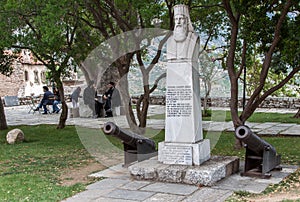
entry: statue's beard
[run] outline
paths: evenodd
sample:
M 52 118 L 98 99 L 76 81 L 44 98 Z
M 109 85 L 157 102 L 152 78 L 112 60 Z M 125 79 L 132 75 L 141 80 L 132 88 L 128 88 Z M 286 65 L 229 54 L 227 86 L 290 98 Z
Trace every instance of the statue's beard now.
M 186 27 L 181 25 L 177 25 L 174 30 L 174 40 L 177 42 L 181 42 L 185 40 L 187 36 L 187 31 Z

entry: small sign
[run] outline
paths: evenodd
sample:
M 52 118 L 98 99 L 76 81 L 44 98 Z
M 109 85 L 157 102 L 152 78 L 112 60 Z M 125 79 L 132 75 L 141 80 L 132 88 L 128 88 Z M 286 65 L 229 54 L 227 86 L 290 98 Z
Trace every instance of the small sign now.
M 165 145 L 162 152 L 163 156 L 162 162 L 165 164 L 172 164 L 187 165 L 191 165 L 193 164 L 192 153 L 192 147 L 190 146 Z

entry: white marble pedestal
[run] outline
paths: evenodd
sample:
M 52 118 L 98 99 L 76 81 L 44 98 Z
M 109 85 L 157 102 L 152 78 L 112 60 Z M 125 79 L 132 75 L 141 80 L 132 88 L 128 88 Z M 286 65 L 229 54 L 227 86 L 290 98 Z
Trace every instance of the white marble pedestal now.
M 210 159 L 210 143 L 208 139 L 204 139 L 196 143 L 176 143 L 160 142 L 158 145 L 158 161 L 164 164 L 185 165 L 199 165 L 206 161 Z

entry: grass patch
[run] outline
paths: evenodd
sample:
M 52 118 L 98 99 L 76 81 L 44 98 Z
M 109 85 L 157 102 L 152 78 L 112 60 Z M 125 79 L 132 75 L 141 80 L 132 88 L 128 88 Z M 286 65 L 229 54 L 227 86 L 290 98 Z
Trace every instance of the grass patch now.
M 300 124 L 300 120 L 292 117 L 296 114 L 290 113 L 283 114 L 281 113 L 274 113 L 260 112 L 256 112 L 246 121 L 253 122 L 263 123 L 266 122 L 272 122 L 289 123 L 293 123 Z M 202 117 L 202 120 L 207 121 L 227 121 L 225 122 L 231 121 L 231 116 L 230 111 L 214 110 L 211 111 L 211 116 L 207 117 Z M 157 115 L 149 116 L 149 119 L 165 119 L 165 114 L 159 114 Z
M 62 130 L 57 130 L 55 125 L 40 125 L 36 126 L 18 126 L 24 132 L 26 140 L 24 143 L 10 145 L 6 143 L 5 137 L 8 130 L 0 131 L 0 191 L 0 201 L 58 201 L 85 189 L 85 185 L 81 184 L 77 184 L 69 187 L 60 186 L 58 178 L 62 171 L 71 168 L 77 167 L 83 164 L 87 164 L 91 159 L 89 154 L 82 145 L 79 139 L 74 126 L 68 126 Z M 9 130 L 14 129 L 11 126 Z

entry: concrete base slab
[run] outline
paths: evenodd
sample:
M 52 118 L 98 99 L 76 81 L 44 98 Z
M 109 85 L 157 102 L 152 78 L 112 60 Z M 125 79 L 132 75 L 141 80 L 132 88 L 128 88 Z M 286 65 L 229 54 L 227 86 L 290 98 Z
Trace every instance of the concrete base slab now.
M 134 179 L 141 180 L 152 180 L 162 182 L 181 183 L 186 184 L 199 185 L 210 186 L 214 184 L 218 181 L 235 173 L 239 171 L 239 158 L 226 156 L 225 157 L 219 156 L 214 156 L 209 160 L 205 162 L 199 166 L 177 165 L 168 165 L 160 163 L 157 159 L 153 158 L 142 162 L 137 163 L 128 167 L 129 172 Z

